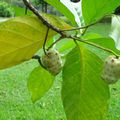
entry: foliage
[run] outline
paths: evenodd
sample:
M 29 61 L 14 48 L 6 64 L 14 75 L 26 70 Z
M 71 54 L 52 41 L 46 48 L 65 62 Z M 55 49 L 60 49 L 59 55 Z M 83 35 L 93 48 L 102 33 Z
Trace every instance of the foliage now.
M 31 2 L 36 5 L 39 5 L 40 4 L 40 0 L 32 0 Z
M 38 100 L 50 89 L 53 84 L 53 81 L 54 77 L 47 71 L 41 67 L 38 67 L 34 69 L 30 75 L 28 83 L 28 88 L 30 92 L 31 90 L 32 96 L 32 101 L 34 102 Z
M 1 2 L 0 0 L 0 16 L 3 17 L 10 17 L 14 16 L 14 10 L 10 5 L 5 2 Z
M 100 120 L 104 119 L 104 114 L 106 114 L 108 101 L 109 97 L 109 89 L 105 82 L 102 80 L 101 79 L 100 75 L 101 71 L 101 67 L 103 63 L 101 59 L 97 56 L 88 50 L 82 47 L 82 46 L 78 46 L 75 48 L 67 55 L 66 62 L 63 69 L 63 78 L 62 91 L 62 95 L 63 103 L 67 117 L 68 120 Z
M 69 10 L 69 9 L 60 2 L 58 1 L 60 0 L 54 0 L 54 2 L 51 0 L 45 0 L 46 2 L 53 6 L 57 9 L 70 20 L 71 23 L 76 24 L 74 16 Z
M 27 60 L 31 59 L 34 54 L 41 48 L 44 41 L 44 36 L 45 38 L 47 28 L 46 27 L 42 22 L 39 22 L 38 18 L 31 16 L 27 16 L 23 17 L 18 17 L 14 19 L 11 19 L 1 24 L 0 25 L 1 30 L 0 35 L 0 52 L 1 56 L 0 57 L 0 61 L 5 61 L 0 63 L 0 69 L 6 68 L 20 63 Z M 57 20 L 57 18 L 54 19 L 54 17 L 44 15 L 49 21 L 58 27 L 63 28 L 61 27 L 66 26 L 66 28 L 70 28 L 69 27 L 66 23 L 65 25 L 64 22 L 59 24 L 60 20 Z M 49 38 L 56 34 L 54 31 L 50 30 L 49 34 Z M 16 59 L 13 58 L 16 56 Z M 26 34 L 23 33 L 27 32 L 26 33 Z M 53 22 L 54 20 L 54 24 Z M 7 37 L 6 35 L 7 33 Z M 32 47 L 32 51 L 31 49 Z M 29 55 L 28 53 L 29 51 Z M 3 59 L 7 59 L 5 60 Z M 16 39 L 13 39 L 14 38 Z
M 100 19 L 106 15 L 110 14 L 111 13 L 118 7 L 120 3 L 119 0 L 114 1 L 112 0 L 107 1 L 109 0 L 102 0 L 96 1 L 98 0 L 92 0 L 92 2 L 88 0 L 83 0 L 82 3 L 82 7 L 84 20 L 86 24 L 89 24 L 99 20 Z
M 43 0 L 31 0 L 32 3 L 36 5 L 39 5 L 45 3 L 45 1 Z
M 109 98 L 110 94 L 108 85 L 101 77 L 102 68 L 104 59 L 111 54 L 116 55 L 116 59 L 119 56 L 120 52 L 116 49 L 115 44 L 112 38 L 108 37 L 104 37 L 101 35 L 96 35 L 95 33 L 91 34 L 87 34 L 87 28 L 93 25 L 108 14 L 110 14 L 120 5 L 119 0 L 113 1 L 115 0 L 92 0 L 90 1 L 86 0 L 82 0 L 81 4 L 82 6 L 82 13 L 84 21 L 85 26 L 81 28 L 80 27 L 81 31 L 77 30 L 79 28 L 74 28 L 55 16 L 40 13 L 40 15 L 32 9 L 35 14 L 37 13 L 37 15 L 40 19 L 33 16 L 18 17 L 10 20 L 1 24 L 0 25 L 0 40 L 1 44 L 0 49 L 0 68 L 2 69 L 13 66 L 26 60 L 31 59 L 36 52 L 43 47 L 44 53 L 42 54 L 46 54 L 45 43 L 44 41 L 48 42 L 49 39 L 58 33 L 61 34 L 61 39 L 56 39 L 58 41 L 65 40 L 64 44 L 60 50 L 61 51 L 66 53 L 64 64 L 62 72 L 62 92 L 61 90 L 62 100 L 67 120 L 104 120 L 106 116 L 108 109 Z M 36 67 L 32 72 L 28 80 L 28 86 L 29 90 L 32 94 L 32 101 L 34 102 L 42 97 L 51 87 L 53 83 L 52 76 L 51 74 L 47 72 L 45 68 Z M 73 25 L 76 25 L 75 17 L 71 11 L 64 5 L 60 1 L 56 0 L 55 1 L 49 0 L 45 0 L 50 4 L 56 8 L 66 16 Z M 50 41 L 53 46 L 55 44 L 54 39 Z M 62 32 L 63 28 L 65 31 L 69 31 L 71 29 L 72 32 Z M 60 36 L 57 34 L 57 38 Z M 41 65 L 40 59 L 38 59 Z M 48 31 L 47 26 L 50 30 Z M 58 49 L 59 50 L 59 47 L 55 47 Z M 67 38 L 63 40 L 62 38 Z

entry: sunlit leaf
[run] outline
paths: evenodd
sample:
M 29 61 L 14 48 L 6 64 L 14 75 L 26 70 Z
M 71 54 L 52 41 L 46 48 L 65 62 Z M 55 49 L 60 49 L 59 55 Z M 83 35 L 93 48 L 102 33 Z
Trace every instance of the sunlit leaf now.
M 85 23 L 88 24 L 95 22 L 102 18 L 102 17 L 111 13 L 120 5 L 120 1 L 118 0 L 82 0 L 82 12 Z
M 9 20 L 0 24 L 0 69 L 2 69 L 13 66 L 27 60 L 31 59 L 32 56 L 42 47 L 46 34 L 47 28 L 45 24 L 36 17 L 34 16 L 26 16 L 22 17 L 17 17 Z M 59 20 L 56 18 L 48 15 L 48 19 L 46 14 L 45 17 L 45 18 L 51 23 L 55 26 L 59 28 L 59 27 L 64 29 L 65 28 L 70 27 L 70 26 L 60 20 Z M 57 34 L 56 32 L 50 29 L 48 36 L 48 40 L 49 39 L 54 35 Z
M 51 0 L 45 0 L 46 2 L 53 6 L 58 10 L 64 15 L 74 24 L 76 24 L 74 16 L 72 13 L 71 11 L 70 13 L 70 11 L 65 5 L 60 2 L 60 0 L 53 0 L 55 1 Z
M 81 46 L 74 48 L 67 56 L 66 62 L 64 67 L 63 70 L 63 74 L 62 93 L 62 98 L 65 111 L 67 118 L 67 120 L 104 120 L 104 118 L 107 112 L 108 106 L 109 94 L 109 90 L 108 86 L 101 78 L 101 68 L 103 63 L 99 57 L 98 57 L 93 53 L 86 49 Z
M 44 95 L 51 87 L 52 86 L 54 77 L 47 71 L 41 67 L 38 67 L 34 69 L 31 73 L 28 80 L 28 88 L 29 90 L 32 94 L 32 101 L 34 102 L 38 100 L 43 96 L 44 96 Z

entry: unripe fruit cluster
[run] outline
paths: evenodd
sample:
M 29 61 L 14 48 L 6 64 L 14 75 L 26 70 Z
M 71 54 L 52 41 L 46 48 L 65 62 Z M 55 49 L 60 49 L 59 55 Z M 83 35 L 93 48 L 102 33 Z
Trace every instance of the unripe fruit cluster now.
M 60 73 L 60 72 L 62 68 L 62 60 L 60 55 L 58 51 L 56 50 L 50 50 L 46 52 L 46 55 L 43 55 L 42 58 L 42 62 L 45 67 L 51 74 L 56 75 L 59 73 Z
M 120 78 L 120 59 L 115 56 L 110 56 L 105 60 L 104 67 L 102 74 L 102 78 L 109 84 L 113 84 L 119 80 Z

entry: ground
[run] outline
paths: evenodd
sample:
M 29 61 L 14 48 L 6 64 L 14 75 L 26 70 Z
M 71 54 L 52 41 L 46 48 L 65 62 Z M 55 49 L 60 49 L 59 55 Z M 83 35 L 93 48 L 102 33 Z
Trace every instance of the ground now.
M 33 104 L 30 98 L 31 95 L 30 94 L 28 91 L 27 86 L 27 80 L 30 72 L 38 65 L 37 61 L 33 60 L 32 60 L 25 62 L 12 68 L 7 69 L 3 70 L 0 71 L 0 120 L 66 120 L 65 115 L 62 104 L 60 92 L 61 88 L 61 84 L 62 80 L 61 79 L 61 75 L 59 75 L 55 81 L 53 86 L 51 90 L 40 100 Z M 111 97 L 110 102 L 109 113 L 107 119 L 108 120 L 120 120 L 120 81 L 114 85 L 111 86 Z M 94 30 L 97 33 L 102 33 L 105 37 L 106 35 L 108 30 L 110 29 L 110 25 L 106 24 L 104 26 L 101 24 L 99 24 L 94 27 L 90 28 L 88 31 Z
M 0 120 L 61 120 L 64 116 L 64 114 L 61 100 L 60 93 L 60 87 L 61 81 L 59 78 L 55 80 L 55 83 L 52 89 L 39 101 L 34 104 L 32 102 L 30 98 L 30 95 L 27 89 L 27 79 L 30 73 L 34 67 L 38 65 L 37 62 L 36 60 L 36 62 L 32 60 L 33 61 L 27 62 L 26 62 L 13 68 L 4 70 L 0 72 L 0 114 Z

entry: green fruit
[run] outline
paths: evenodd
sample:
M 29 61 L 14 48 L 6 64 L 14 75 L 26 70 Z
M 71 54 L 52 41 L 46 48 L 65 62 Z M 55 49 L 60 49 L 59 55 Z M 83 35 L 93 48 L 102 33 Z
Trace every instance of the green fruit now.
M 105 61 L 103 69 L 102 76 L 103 80 L 104 80 L 109 84 L 113 84 L 117 82 L 120 78 L 120 59 L 118 58 L 115 57 L 117 56 L 109 56 Z
M 42 62 L 45 67 L 51 74 L 56 75 L 59 73 L 60 73 L 60 72 L 62 69 L 62 60 L 60 55 L 58 51 L 54 49 L 55 50 L 50 50 L 46 52 L 46 55 L 43 55 L 42 58 Z

